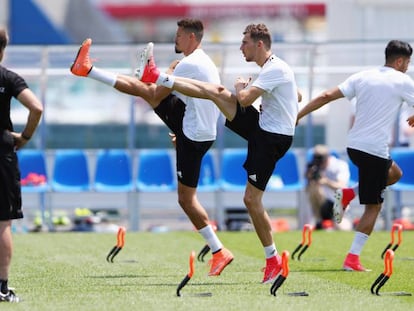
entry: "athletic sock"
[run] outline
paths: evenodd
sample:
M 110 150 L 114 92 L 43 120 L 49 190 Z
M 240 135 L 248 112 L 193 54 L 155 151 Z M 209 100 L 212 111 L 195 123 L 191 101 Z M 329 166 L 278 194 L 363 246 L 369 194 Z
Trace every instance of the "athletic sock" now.
M 175 77 L 171 75 L 164 73 L 160 73 L 158 78 L 156 82 L 157 85 L 159 85 L 172 89 L 175 81 Z
M 207 226 L 199 230 L 199 232 L 203 237 L 209 246 L 212 252 L 213 253 L 214 253 L 222 249 L 223 247 L 222 243 L 221 242 L 214 231 L 211 225 L 207 225 Z
M 88 75 L 88 77 L 114 87 L 117 80 L 117 75 L 111 72 L 97 68 L 94 66 L 93 66 L 90 71 Z
M 369 236 L 367 234 L 360 232 L 355 232 L 355 234 L 353 242 L 350 249 L 349 253 L 352 254 L 359 256 Z
M 272 245 L 264 247 L 264 248 L 266 259 L 276 256 L 277 254 L 278 253 L 274 243 Z

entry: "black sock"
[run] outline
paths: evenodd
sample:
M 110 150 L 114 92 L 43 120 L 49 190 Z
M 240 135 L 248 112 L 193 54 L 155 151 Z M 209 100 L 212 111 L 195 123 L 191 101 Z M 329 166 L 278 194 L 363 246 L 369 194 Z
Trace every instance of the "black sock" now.
M 0 289 L 1 293 L 6 294 L 8 293 L 8 280 L 0 280 Z

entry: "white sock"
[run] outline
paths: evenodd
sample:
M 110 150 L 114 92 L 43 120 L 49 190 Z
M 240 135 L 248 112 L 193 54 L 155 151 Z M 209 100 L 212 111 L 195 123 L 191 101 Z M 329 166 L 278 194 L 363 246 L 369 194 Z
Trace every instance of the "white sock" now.
M 277 254 L 278 253 L 274 243 L 272 245 L 264 247 L 264 248 L 266 259 L 276 256 Z
M 199 232 L 203 237 L 209 246 L 213 254 L 214 253 L 218 251 L 224 247 L 214 231 L 211 225 L 209 225 L 199 230 Z
M 94 65 L 88 75 L 88 77 L 93 79 L 104 83 L 113 87 L 115 84 L 117 80 L 117 75 L 111 72 L 97 68 Z
M 368 235 L 361 232 L 355 232 L 355 234 L 354 239 L 349 252 L 351 254 L 357 255 L 359 256 L 369 236 Z
M 157 85 L 159 85 L 172 89 L 174 84 L 175 78 L 174 76 L 164 73 L 160 73 L 160 74 L 156 82 Z

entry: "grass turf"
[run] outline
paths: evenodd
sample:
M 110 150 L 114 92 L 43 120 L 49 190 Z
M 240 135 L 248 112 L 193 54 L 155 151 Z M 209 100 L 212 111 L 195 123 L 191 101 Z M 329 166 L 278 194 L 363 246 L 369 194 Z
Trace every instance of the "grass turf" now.
M 270 285 L 260 284 L 264 262 L 264 253 L 254 232 L 219 232 L 222 242 L 235 254 L 235 261 L 218 277 L 207 277 L 208 268 L 206 263 L 196 262 L 194 276 L 181 291 L 182 297 L 176 297 L 176 288 L 189 270 L 188 260 L 191 250 L 199 251 L 203 246 L 202 238 L 194 232 L 144 233 L 126 233 L 125 247 L 115 258 L 113 263 L 106 262 L 106 256 L 116 243 L 116 234 L 90 233 L 65 233 L 15 234 L 14 239 L 14 254 L 9 284 L 23 300 L 20 304 L 1 304 L 1 310 L 55 310 L 198 310 L 313 310 L 377 310 L 381 309 L 414 310 L 414 296 L 402 297 L 393 294 L 401 291 L 414 293 L 414 231 L 403 232 L 403 242 L 395 254 L 393 274 L 381 290 L 381 297 L 370 294 L 370 286 L 384 269 L 381 253 L 390 240 L 390 232 L 374 232 L 368 241 L 361 257 L 362 263 L 373 271 L 365 273 L 341 271 L 342 262 L 353 238 L 353 232 L 313 232 L 313 243 L 302 256 L 301 261 L 289 260 L 290 274 L 275 296 L 270 295 Z M 279 252 L 287 250 L 291 253 L 301 240 L 301 231 L 274 234 Z M 291 297 L 290 292 L 308 292 L 309 297 Z M 196 296 L 204 293 L 212 293 L 211 297 Z M 211 257 L 208 253 L 206 261 Z

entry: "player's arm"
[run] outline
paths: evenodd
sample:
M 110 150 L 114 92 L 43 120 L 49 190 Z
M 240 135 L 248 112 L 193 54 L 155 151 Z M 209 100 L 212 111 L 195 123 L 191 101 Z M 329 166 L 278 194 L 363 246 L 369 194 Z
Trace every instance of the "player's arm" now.
M 21 133 L 12 133 L 13 136 L 16 142 L 16 148 L 19 149 L 26 144 L 28 140 L 32 137 L 40 121 L 43 111 L 43 107 L 41 103 L 34 93 L 28 88 L 21 91 L 17 97 L 18 101 L 29 110 L 29 112 L 27 120 L 26 125 Z
M 252 105 L 256 100 L 258 98 L 264 93 L 264 90 L 260 88 L 253 86 L 246 88 L 251 79 L 247 80 L 243 80 L 245 79 L 238 77 L 240 78 L 237 78 L 234 86 L 236 91 L 236 96 L 239 103 L 242 107 L 246 107 Z
M 305 106 L 300 110 L 298 114 L 297 121 L 298 121 L 303 117 L 312 112 L 320 108 L 326 104 L 340 98 L 344 97 L 344 96 L 337 86 L 333 88 L 322 93 L 320 95 L 313 99 Z

